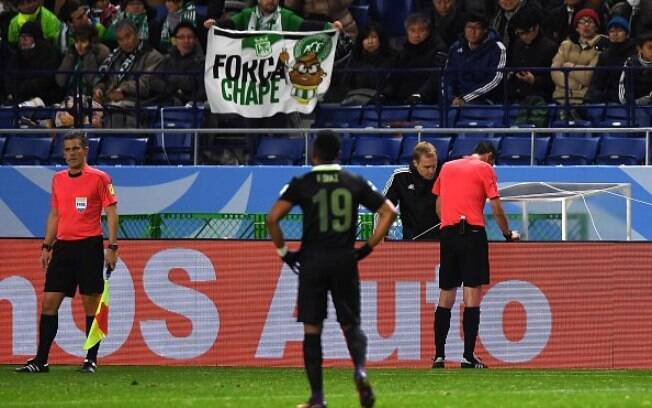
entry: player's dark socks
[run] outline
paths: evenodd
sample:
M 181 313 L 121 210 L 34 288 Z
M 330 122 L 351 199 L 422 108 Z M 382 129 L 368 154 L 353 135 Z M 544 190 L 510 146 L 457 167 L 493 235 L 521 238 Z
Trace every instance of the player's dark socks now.
M 435 320 L 434 325 L 435 337 L 436 357 L 445 357 L 445 348 L 447 336 L 450 328 L 451 313 L 451 309 L 438 306 L 435 313 Z
M 304 334 L 303 349 L 304 361 L 304 365 L 311 389 L 312 395 L 317 396 L 323 400 L 322 356 L 321 334 Z M 311 402 L 313 399 L 311 396 Z
M 478 332 L 480 317 L 480 307 L 465 307 L 463 315 L 464 346 L 464 356 L 468 358 L 473 357 L 474 353 L 475 345 Z
M 43 365 L 48 362 L 50 348 L 58 330 L 58 315 L 48 315 L 42 314 L 40 318 L 39 331 L 39 344 L 37 353 L 35 360 Z
M 354 365 L 356 373 L 363 373 L 365 364 L 367 347 L 367 337 L 361 329 L 359 325 L 355 325 L 344 331 L 344 333 L 348 349 Z
M 89 361 L 97 362 L 97 356 L 100 344 L 101 343 L 97 343 L 96 345 L 91 348 L 87 351 L 86 359 L 91 360 Z M 94 318 L 94 316 L 86 316 L 86 334 L 87 338 L 91 329 Z

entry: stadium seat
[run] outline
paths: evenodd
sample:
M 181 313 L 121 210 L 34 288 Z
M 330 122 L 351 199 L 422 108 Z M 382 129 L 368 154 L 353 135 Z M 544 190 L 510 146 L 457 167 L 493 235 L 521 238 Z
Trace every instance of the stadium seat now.
M 531 165 L 531 139 L 517 136 L 504 136 L 502 139 L 498 156 L 497 163 L 503 165 Z M 539 136 L 535 138 L 534 164 L 542 164 L 545 160 L 550 143 L 550 137 L 543 137 Z
M 7 138 L 8 137 L 4 135 L 0 135 L 0 163 L 1 161 L 2 156 L 3 158 L 4 149 L 6 144 Z
M 342 127 L 335 125 L 339 123 L 346 123 L 351 127 L 359 127 L 361 120 L 362 106 L 344 106 L 334 103 L 322 103 L 317 106 L 316 117 L 313 127 L 321 128 L 328 127 Z
M 263 165 L 287 165 L 302 164 L 305 142 L 304 138 L 297 138 L 266 136 L 261 138 L 254 159 L 254 164 Z
M 361 135 L 356 137 L 355 143 L 350 162 L 350 164 L 365 165 L 373 165 L 394 164 L 398 159 L 402 138 L 388 135 Z
M 147 137 L 126 137 L 104 136 L 101 142 L 97 160 L 98 164 L 111 165 L 130 165 L 143 164 L 147 142 Z
M 391 37 L 401 37 L 406 36 L 404 24 L 405 18 L 416 9 L 414 0 L 376 0 L 374 4 L 376 8 L 375 12 L 376 12 L 380 20 L 381 26 L 384 27 L 386 33 Z
M 452 139 L 451 137 L 442 137 L 430 135 L 421 136 L 421 140 L 429 142 L 434 145 L 437 151 L 438 162 L 442 163 L 448 160 L 449 152 Z M 415 135 L 407 135 L 403 139 L 401 154 L 399 158 L 399 164 L 407 164 L 411 163 L 413 150 L 418 142 L 418 137 Z
M 157 164 L 193 164 L 193 147 L 195 138 L 193 133 L 188 133 L 162 133 L 154 135 L 150 138 L 148 149 L 149 157 L 148 161 Z M 203 123 L 203 116 L 204 112 L 203 108 L 173 107 L 169 107 L 160 109 L 160 128 L 169 129 L 182 129 L 201 128 Z
M 63 154 L 63 134 L 57 134 L 53 142 L 51 152 L 48 160 L 50 164 L 59 165 L 66 165 L 65 160 Z M 98 154 L 100 141 L 100 137 L 88 137 L 89 150 L 87 158 L 87 164 L 95 164 Z
M 449 160 L 453 160 L 458 159 L 464 156 L 472 154 L 475 147 L 479 142 L 484 141 L 492 143 L 496 148 L 497 151 L 500 142 L 500 138 L 485 137 L 463 136 L 458 136 L 453 143 L 453 145 L 449 155 Z
M 552 165 L 587 165 L 592 164 L 596 156 L 599 140 L 598 138 L 577 137 L 565 136 L 556 136 L 552 141 L 550 152 L 545 163 Z
M 599 150 L 595 160 L 595 164 L 604 165 L 636 165 L 643 164 L 645 157 L 645 139 L 637 138 L 628 138 L 605 136 L 601 138 Z
M 360 27 L 366 27 L 368 22 L 369 16 L 369 4 L 361 4 L 357 5 L 353 5 L 348 8 L 351 13 L 359 28 Z
M 465 105 L 465 106 L 451 109 L 449 112 L 449 124 L 453 124 L 454 127 L 464 128 L 475 127 L 503 127 L 505 120 L 505 113 L 503 105 Z
M 383 106 L 380 112 L 380 127 L 388 127 L 393 125 L 391 124 L 401 124 L 402 122 L 406 122 L 410 120 L 411 107 L 408 105 L 399 105 L 395 106 Z
M 2 106 L 0 109 L 0 129 L 14 129 L 15 117 L 16 112 L 13 107 L 6 107 Z
M 424 127 L 438 127 L 441 122 L 441 111 L 439 106 L 435 105 L 416 105 L 412 107 L 409 120 Z
M 47 163 L 52 143 L 51 138 L 47 137 L 30 136 L 26 135 L 15 135 L 8 138 L 6 142 L 5 151 L 3 157 L 3 164 L 24 165 L 39 165 Z

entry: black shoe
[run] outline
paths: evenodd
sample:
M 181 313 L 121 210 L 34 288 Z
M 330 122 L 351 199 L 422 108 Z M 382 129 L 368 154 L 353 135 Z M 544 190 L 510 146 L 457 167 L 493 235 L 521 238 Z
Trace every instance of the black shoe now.
M 481 369 L 488 368 L 481 360 L 474 355 L 469 358 L 463 356 L 461 362 L 461 368 L 479 368 Z
M 85 359 L 82 365 L 79 370 L 79 372 L 90 374 L 94 374 L 95 373 L 97 369 L 97 365 L 94 361 L 87 359 Z
M 49 373 L 49 366 L 46 362 L 45 364 L 36 361 L 36 359 L 31 359 L 26 362 L 24 366 L 15 369 L 16 372 L 21 373 Z
M 441 368 L 445 368 L 445 357 L 440 357 L 442 356 L 433 358 L 432 368 L 434 369 Z
M 360 403 L 361 407 L 368 408 L 373 407 L 375 400 L 375 395 L 366 375 L 360 375 L 355 377 L 355 381 L 356 387 L 358 391 Z
M 311 401 L 313 400 L 308 400 L 307 402 L 297 405 L 296 408 L 327 408 L 327 404 L 326 401 L 316 402 Z

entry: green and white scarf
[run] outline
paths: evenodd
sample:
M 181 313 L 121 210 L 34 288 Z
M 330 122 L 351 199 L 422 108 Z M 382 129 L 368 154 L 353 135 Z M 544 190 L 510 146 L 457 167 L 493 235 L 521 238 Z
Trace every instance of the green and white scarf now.
M 107 75 L 106 73 L 111 70 L 111 68 L 116 61 L 121 57 L 126 55 L 126 57 L 120 65 L 117 84 L 121 83 L 125 76 L 132 68 L 137 56 L 143 51 L 144 45 L 144 41 L 140 41 L 138 46 L 132 53 L 126 54 L 122 49 L 118 47 L 112 51 L 99 68 L 99 72 L 105 74 L 101 77 L 103 78 Z
M 259 7 L 256 7 L 254 13 L 252 13 L 248 26 L 248 30 L 253 31 L 283 31 L 282 28 L 280 7 L 277 7 L 271 14 L 267 15 L 262 14 Z

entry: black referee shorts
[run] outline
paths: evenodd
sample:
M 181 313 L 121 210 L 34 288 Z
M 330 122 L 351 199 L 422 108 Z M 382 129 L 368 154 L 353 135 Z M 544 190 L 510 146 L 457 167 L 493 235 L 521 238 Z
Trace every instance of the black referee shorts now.
M 55 241 L 52 258 L 47 269 L 44 292 L 62 292 L 68 297 L 74 297 L 78 285 L 80 294 L 85 295 L 99 294 L 103 292 L 103 267 L 104 261 L 103 238 L 99 236 L 73 241 Z
M 462 232 L 459 223 L 455 225 L 443 228 L 441 232 L 440 255 L 439 285 L 440 289 L 452 289 L 460 286 L 473 287 L 488 284 L 490 280 L 490 273 L 488 253 L 488 242 L 486 233 L 484 228 L 480 226 L 467 225 Z
M 360 321 L 360 287 L 357 263 L 354 258 L 354 253 L 352 249 L 312 249 L 302 251 L 300 259 L 301 264 L 299 278 L 298 307 L 298 321 L 310 324 L 321 324 L 327 318 L 327 295 L 330 291 L 335 308 L 338 322 L 343 325 L 358 325 Z

